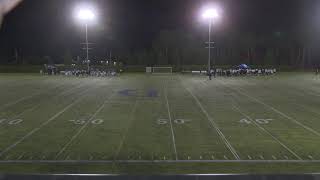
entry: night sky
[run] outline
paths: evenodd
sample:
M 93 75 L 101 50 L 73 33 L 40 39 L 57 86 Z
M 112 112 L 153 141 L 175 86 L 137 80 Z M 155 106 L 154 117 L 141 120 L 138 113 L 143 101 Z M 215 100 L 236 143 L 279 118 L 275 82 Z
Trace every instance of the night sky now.
M 231 31 L 261 33 L 265 33 L 314 30 L 320 29 L 320 17 L 318 13 L 320 9 L 320 1 L 314 0 L 222 0 L 218 1 L 198 0 L 88 0 L 88 2 L 97 8 L 99 20 L 97 24 L 89 27 L 90 38 L 90 42 L 94 42 L 96 51 L 102 54 L 113 48 L 135 49 L 144 48 L 149 48 L 157 34 L 162 30 L 181 30 L 190 31 L 196 33 L 207 33 L 206 24 L 199 20 L 200 10 L 207 4 L 214 3 L 223 10 L 223 18 L 216 28 L 221 31 Z M 67 49 L 75 53 L 80 51 L 80 43 L 84 41 L 84 27 L 74 19 L 73 15 L 74 7 L 78 4 L 85 1 L 73 0 L 25 0 L 18 7 L 6 16 L 1 29 L 0 38 L 1 53 L 5 53 L 12 52 L 12 48 L 18 48 L 20 52 L 26 55 L 58 55 Z

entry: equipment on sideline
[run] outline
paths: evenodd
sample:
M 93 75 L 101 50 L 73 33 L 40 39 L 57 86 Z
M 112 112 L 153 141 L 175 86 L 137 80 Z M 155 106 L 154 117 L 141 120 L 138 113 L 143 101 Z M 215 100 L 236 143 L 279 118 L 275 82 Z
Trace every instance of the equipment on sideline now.
M 146 67 L 146 73 L 159 74 L 169 74 L 173 73 L 173 68 L 171 67 Z

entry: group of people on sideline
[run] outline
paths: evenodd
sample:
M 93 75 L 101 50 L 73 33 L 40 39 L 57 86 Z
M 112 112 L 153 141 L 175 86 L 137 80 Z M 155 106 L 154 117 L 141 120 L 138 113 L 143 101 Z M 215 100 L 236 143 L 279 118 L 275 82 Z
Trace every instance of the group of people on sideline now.
M 67 76 L 88 77 L 86 76 L 99 77 L 105 77 L 116 76 L 118 73 L 114 70 L 108 70 L 90 69 L 89 73 L 87 70 L 73 69 L 71 70 L 69 70 L 61 71 L 60 74 Z
M 229 77 L 234 76 L 254 75 L 256 76 L 265 75 L 272 75 L 276 73 L 278 71 L 274 68 L 269 68 L 271 69 L 266 68 L 258 69 L 241 69 L 237 68 L 223 69 L 218 69 L 212 68 L 208 74 L 210 80 L 213 78 L 211 77 L 221 76 L 225 76 Z
M 44 65 L 44 68 L 40 70 L 40 74 L 45 75 L 62 75 L 69 76 L 86 77 L 90 77 L 88 76 L 95 77 L 104 77 L 117 76 L 121 70 L 118 73 L 116 69 L 103 69 L 103 70 L 96 68 L 91 68 L 88 70 L 87 70 L 80 68 L 76 68 L 76 67 L 64 70 L 59 70 L 58 67 L 57 67 L 53 65 Z

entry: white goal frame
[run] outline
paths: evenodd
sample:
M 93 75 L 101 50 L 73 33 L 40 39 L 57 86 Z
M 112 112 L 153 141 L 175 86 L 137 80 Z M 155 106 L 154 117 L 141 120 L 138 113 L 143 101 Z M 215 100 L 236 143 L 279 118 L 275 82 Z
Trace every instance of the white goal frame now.
M 151 70 L 152 74 L 172 74 L 173 72 L 173 67 L 151 67 L 152 71 Z M 165 69 L 169 69 L 168 70 L 167 72 L 160 72 L 162 71 L 158 72 L 154 70 L 157 69 L 163 69 L 161 70 Z

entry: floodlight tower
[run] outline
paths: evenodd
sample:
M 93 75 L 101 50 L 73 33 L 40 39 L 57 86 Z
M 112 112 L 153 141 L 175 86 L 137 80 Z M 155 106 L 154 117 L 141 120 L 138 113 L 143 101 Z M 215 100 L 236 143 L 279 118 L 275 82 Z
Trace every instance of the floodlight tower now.
M 81 21 L 81 22 L 85 24 L 85 39 L 86 37 L 85 46 L 86 54 L 87 70 L 89 73 L 90 69 L 89 51 L 88 33 L 88 24 L 96 19 L 96 17 L 94 13 L 91 9 L 87 8 L 82 8 L 78 10 L 76 18 Z
M 202 17 L 203 19 L 208 20 L 209 28 L 209 35 L 207 45 L 208 43 L 208 73 L 210 72 L 211 68 L 211 49 L 215 47 L 211 45 L 215 43 L 213 42 L 211 42 L 211 31 L 213 22 L 219 18 L 219 15 L 217 10 L 212 8 L 208 8 L 210 9 L 207 9 L 203 12 Z

